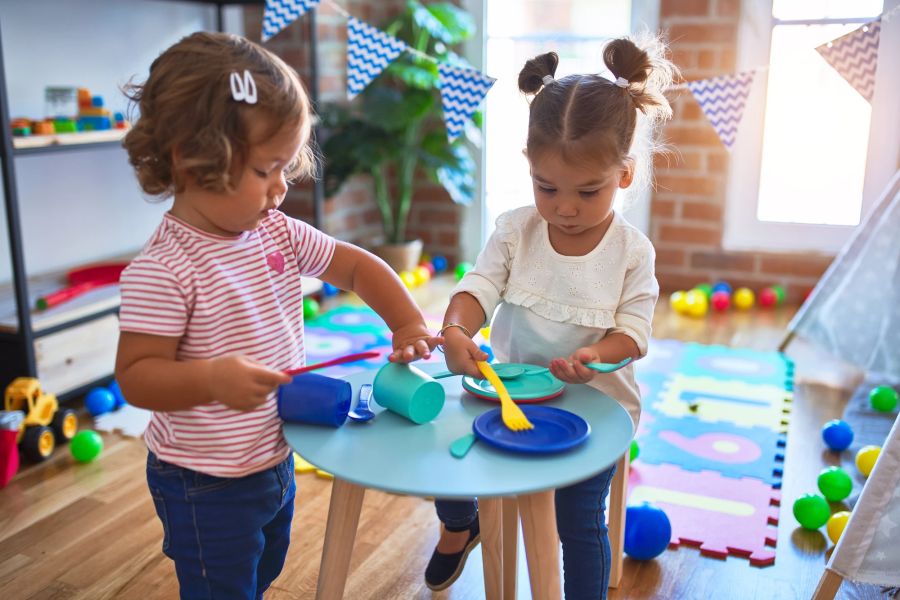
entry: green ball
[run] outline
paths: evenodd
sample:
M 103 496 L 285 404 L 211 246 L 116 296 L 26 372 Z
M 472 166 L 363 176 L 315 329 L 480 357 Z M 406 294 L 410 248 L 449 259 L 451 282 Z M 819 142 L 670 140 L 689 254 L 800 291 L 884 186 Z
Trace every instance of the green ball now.
M 784 288 L 780 285 L 774 285 L 770 287 L 774 292 L 777 298 L 777 304 L 780 305 L 785 303 L 786 294 Z
M 303 312 L 304 320 L 313 320 L 319 315 L 320 311 L 320 306 L 318 302 L 313 298 L 305 297 L 303 300 Z
M 640 450 L 639 446 L 636 440 L 633 439 L 631 442 L 629 454 L 629 461 L 631 462 L 635 460 L 639 456 Z
M 712 292 L 712 285 L 708 283 L 703 283 L 695 286 L 693 289 L 699 290 L 703 292 L 706 297 L 708 302 L 711 298 Z
M 81 430 L 72 439 L 70 443 L 70 451 L 73 457 L 79 462 L 87 463 L 92 461 L 98 457 L 102 451 L 103 447 L 103 441 L 100 435 L 94 431 L 90 430 Z
M 805 494 L 796 500 L 793 506 L 793 514 L 803 528 L 811 530 L 816 530 L 825 525 L 830 517 L 830 508 L 825 498 L 817 494 Z
M 818 487 L 822 494 L 828 501 L 835 502 L 841 501 L 847 498 L 852 491 L 853 485 L 851 477 L 841 467 L 831 466 L 822 470 L 817 480 Z
M 455 275 L 457 281 L 461 280 L 465 275 L 468 272 L 473 268 L 472 264 L 468 262 L 460 262 L 455 269 Z
M 873 409 L 880 412 L 891 412 L 898 406 L 898 392 L 889 386 L 883 385 L 874 388 L 869 395 L 870 402 Z

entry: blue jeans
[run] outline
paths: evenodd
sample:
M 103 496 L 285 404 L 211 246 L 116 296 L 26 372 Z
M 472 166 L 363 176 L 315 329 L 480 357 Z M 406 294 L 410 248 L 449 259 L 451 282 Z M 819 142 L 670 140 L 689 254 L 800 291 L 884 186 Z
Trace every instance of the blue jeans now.
M 615 466 L 575 485 L 555 490 L 555 501 L 557 527 L 562 546 L 564 577 L 564 591 L 566 600 L 594 600 L 606 598 L 611 564 L 611 554 L 605 517 L 606 500 L 615 470 Z M 476 501 L 436 500 L 435 505 L 438 517 L 448 530 L 466 529 L 477 517 L 477 506 Z
M 260 472 L 239 478 L 225 478 L 208 475 L 159 460 L 151 451 L 147 460 L 147 477 L 149 489 L 164 530 L 163 552 L 174 561 L 182 599 L 261 599 L 265 591 L 282 570 L 289 543 L 296 487 L 292 455 L 276 466 Z

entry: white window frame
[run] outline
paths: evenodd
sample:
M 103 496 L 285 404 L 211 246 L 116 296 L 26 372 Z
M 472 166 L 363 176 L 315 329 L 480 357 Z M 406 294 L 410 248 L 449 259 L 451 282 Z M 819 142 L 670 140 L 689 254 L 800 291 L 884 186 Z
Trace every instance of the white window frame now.
M 855 227 L 847 226 L 792 223 L 760 221 L 757 216 L 767 78 L 767 71 L 757 71 L 731 155 L 726 199 L 723 245 L 726 250 L 811 252 L 832 255 L 838 252 L 849 238 Z M 872 109 L 861 211 L 861 221 L 870 210 L 900 164 L 900 113 L 895 109 L 900 95 L 900 14 L 895 13 L 889 21 L 883 22 L 880 36 L 877 74 Z M 737 72 L 769 64 L 772 32 L 776 23 L 773 17 L 772 0 L 741 2 L 737 55 Z M 882 11 L 887 12 L 900 4 L 900 0 L 887 0 Z

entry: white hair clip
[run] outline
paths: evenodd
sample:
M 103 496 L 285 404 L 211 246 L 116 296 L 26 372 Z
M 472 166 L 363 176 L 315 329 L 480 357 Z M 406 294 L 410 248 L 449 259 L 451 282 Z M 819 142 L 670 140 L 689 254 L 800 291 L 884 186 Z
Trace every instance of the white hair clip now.
M 230 84 L 232 96 L 234 100 L 240 102 L 242 101 L 252 105 L 257 102 L 257 89 L 255 81 L 249 70 L 244 70 L 242 76 L 237 72 L 231 72 L 230 77 Z
M 542 79 L 543 85 L 548 85 L 554 82 L 555 80 L 553 76 L 548 74 L 549 75 L 545 75 Z
M 622 77 L 618 77 L 614 83 L 613 81 L 614 85 L 615 85 L 621 88 L 627 88 L 630 82 L 626 79 Z

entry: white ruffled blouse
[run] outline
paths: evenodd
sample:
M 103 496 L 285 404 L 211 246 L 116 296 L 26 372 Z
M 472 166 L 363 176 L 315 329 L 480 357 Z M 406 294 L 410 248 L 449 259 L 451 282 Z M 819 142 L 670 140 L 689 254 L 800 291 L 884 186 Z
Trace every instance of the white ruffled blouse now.
M 550 244 L 548 226 L 533 205 L 506 212 L 498 218 L 496 229 L 477 259 L 475 267 L 460 281 L 453 293 L 467 292 L 477 299 L 491 325 L 491 346 L 496 357 L 503 362 L 523 362 L 545 365 L 554 358 L 568 356 L 578 348 L 594 343 L 611 333 L 622 333 L 634 339 L 643 357 L 651 332 L 651 320 L 659 289 L 654 273 L 655 250 L 647 237 L 616 213 L 606 234 L 594 249 L 582 256 L 567 256 L 557 253 Z M 640 413 L 640 396 L 631 365 L 611 374 L 598 375 L 588 384 L 612 396 L 627 409 L 637 425 Z

